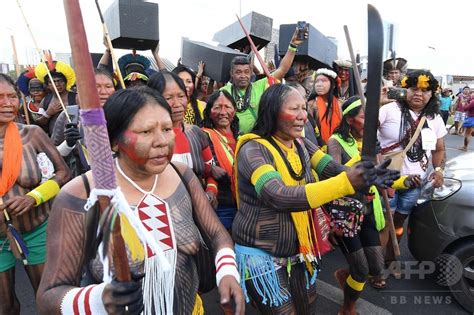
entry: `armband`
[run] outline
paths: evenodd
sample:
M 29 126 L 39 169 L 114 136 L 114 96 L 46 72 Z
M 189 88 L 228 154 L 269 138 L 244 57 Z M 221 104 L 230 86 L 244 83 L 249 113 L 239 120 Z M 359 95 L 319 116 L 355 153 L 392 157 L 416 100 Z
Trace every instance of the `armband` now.
M 32 190 L 25 195 L 27 195 L 35 199 L 36 203 L 35 206 L 38 206 L 43 203 L 53 198 L 54 197 L 59 193 L 60 189 L 59 185 L 53 180 L 49 180 Z
M 68 291 L 64 297 L 61 302 L 61 314 L 103 314 L 107 314 L 105 307 L 102 300 L 102 294 L 105 287 L 107 283 L 102 283 L 98 285 L 91 285 L 86 287 L 80 288 L 75 288 Z
M 235 253 L 233 249 L 229 248 L 221 248 L 217 253 L 215 258 L 216 276 L 216 282 L 218 287 L 223 277 L 228 275 L 232 276 L 236 279 L 237 283 L 240 283 L 240 277 L 239 273 L 237 269 L 237 264 L 235 258 Z

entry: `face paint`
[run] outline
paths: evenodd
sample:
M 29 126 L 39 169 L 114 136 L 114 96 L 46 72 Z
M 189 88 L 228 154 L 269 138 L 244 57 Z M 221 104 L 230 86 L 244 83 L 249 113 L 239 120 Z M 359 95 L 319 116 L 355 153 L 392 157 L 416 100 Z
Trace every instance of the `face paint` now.
M 150 148 L 150 144 L 140 143 L 137 141 L 138 139 L 137 135 L 132 132 L 127 130 L 120 139 L 118 144 L 119 150 L 125 153 L 129 159 L 138 164 L 141 165 L 145 164 L 148 158 L 148 153 Z
M 279 118 L 280 119 L 286 121 L 292 121 L 296 120 L 297 116 L 293 114 L 285 112 L 280 112 L 278 116 Z
M 235 113 L 235 109 L 232 104 L 230 100 L 228 100 L 222 93 L 214 102 L 210 112 L 210 116 L 213 123 L 217 128 L 227 128 L 231 123 L 234 119 Z

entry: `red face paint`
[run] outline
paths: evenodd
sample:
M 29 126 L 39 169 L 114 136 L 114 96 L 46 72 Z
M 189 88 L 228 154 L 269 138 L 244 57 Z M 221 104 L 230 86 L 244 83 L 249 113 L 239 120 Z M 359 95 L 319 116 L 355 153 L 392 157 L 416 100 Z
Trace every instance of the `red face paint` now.
M 225 96 L 221 94 L 216 100 L 213 105 L 211 109 L 210 115 L 213 122 L 217 128 L 224 128 L 228 127 L 233 120 L 235 115 L 235 110 L 233 106 L 229 100 Z M 227 118 L 228 122 L 221 121 L 223 117 Z
M 297 118 L 297 116 L 289 113 L 284 112 L 280 112 L 278 116 L 279 119 L 286 121 L 295 121 Z
M 149 145 L 147 148 L 146 144 L 138 142 L 138 136 L 129 130 L 125 131 L 118 144 L 120 151 L 124 152 L 130 160 L 140 165 L 145 164 L 148 158 Z

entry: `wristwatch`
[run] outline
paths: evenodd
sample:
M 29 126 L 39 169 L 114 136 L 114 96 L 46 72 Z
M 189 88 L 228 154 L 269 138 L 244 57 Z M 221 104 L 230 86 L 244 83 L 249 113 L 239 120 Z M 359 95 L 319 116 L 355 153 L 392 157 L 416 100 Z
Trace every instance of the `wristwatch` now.
M 438 166 L 438 167 L 435 168 L 434 171 L 437 172 L 441 173 L 443 177 L 444 175 L 444 169 Z

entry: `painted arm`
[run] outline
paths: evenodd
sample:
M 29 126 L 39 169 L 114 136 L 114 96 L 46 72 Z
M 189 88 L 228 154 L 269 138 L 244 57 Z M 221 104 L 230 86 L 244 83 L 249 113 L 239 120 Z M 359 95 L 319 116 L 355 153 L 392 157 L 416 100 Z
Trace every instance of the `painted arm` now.
M 342 148 L 338 141 L 334 139 L 330 138 L 328 141 L 327 148 L 327 153 L 331 156 L 333 160 L 339 163 L 341 163 L 342 155 Z
M 257 195 L 263 203 L 277 211 L 287 212 L 298 211 L 303 211 L 311 208 L 315 208 L 334 199 L 347 195 L 353 194 L 354 190 L 348 179 L 347 174 L 344 172 L 327 180 L 296 186 L 289 186 L 284 183 L 280 173 L 276 171 L 271 155 L 267 149 L 258 143 L 251 141 L 240 150 L 238 158 L 239 159 L 238 168 L 239 175 L 249 180 L 250 184 L 255 188 Z
M 182 175 L 184 180 L 187 182 L 191 195 L 195 217 L 198 222 L 196 222 L 201 228 L 201 232 L 206 234 L 212 242 L 212 246 L 215 252 L 223 248 L 233 248 L 233 242 L 230 236 L 223 226 L 209 202 L 199 180 L 189 168 L 179 163 L 175 163 Z
M 83 207 L 86 200 L 77 198 L 81 179 L 79 177 L 67 184 L 57 197 L 53 205 L 49 219 L 49 224 L 50 228 L 47 229 L 47 257 L 42 279 L 37 294 L 37 301 L 40 314 L 61 314 L 61 306 L 63 298 L 67 292 L 80 286 L 80 282 L 85 249 L 85 224 L 86 216 Z

